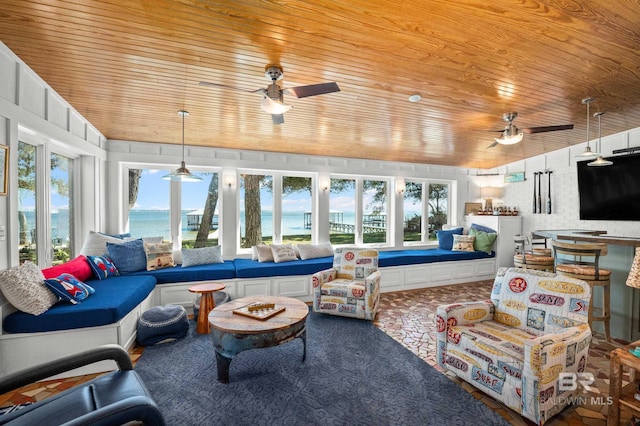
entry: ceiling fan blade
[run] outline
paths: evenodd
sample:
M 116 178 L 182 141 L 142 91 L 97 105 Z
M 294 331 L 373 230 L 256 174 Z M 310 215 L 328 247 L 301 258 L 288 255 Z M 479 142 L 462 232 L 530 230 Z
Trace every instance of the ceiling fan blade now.
M 538 133 L 554 131 L 565 130 L 570 130 L 574 128 L 574 124 L 569 124 L 567 125 L 545 126 L 540 127 L 524 128 L 520 130 L 523 131 L 521 132 L 530 134 L 534 133 Z
M 241 91 L 251 93 L 260 93 L 258 92 L 264 93 L 265 89 L 262 88 L 254 90 L 249 90 L 221 84 L 202 81 L 199 84 L 199 85 L 211 87 L 216 87 L 233 90 Z
M 279 125 L 284 123 L 284 114 L 272 114 L 271 117 L 272 115 L 273 124 Z
M 336 82 L 331 82 L 329 83 L 324 83 L 302 86 L 295 87 L 286 89 L 287 93 L 291 94 L 298 98 L 302 98 L 312 96 L 336 92 L 339 92 L 340 90 Z

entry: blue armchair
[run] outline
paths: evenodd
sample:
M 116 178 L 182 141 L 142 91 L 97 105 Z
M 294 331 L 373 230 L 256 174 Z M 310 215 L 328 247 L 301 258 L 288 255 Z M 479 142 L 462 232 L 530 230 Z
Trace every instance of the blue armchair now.
M 127 351 L 117 345 L 106 345 L 94 349 L 69 356 L 5 376 L 0 379 L 0 395 L 37 381 L 92 363 L 105 360 L 114 360 L 118 366 L 118 370 L 105 374 L 94 379 L 0 417 L 0 425 L 46 425 L 54 421 L 58 424 L 89 425 L 99 425 L 103 426 L 120 425 L 135 421 L 147 425 L 162 426 L 166 424 L 158 408 L 141 379 L 135 371 Z

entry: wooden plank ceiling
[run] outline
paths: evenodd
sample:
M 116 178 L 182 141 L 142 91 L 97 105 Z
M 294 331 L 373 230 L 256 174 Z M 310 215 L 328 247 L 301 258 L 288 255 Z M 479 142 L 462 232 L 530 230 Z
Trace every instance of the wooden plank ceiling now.
M 640 126 L 640 6 L 637 0 L 458 0 L 236 0 L 232 1 L 178 0 L 3 0 L 0 6 L 0 39 L 109 139 L 181 144 L 181 108 L 190 112 L 185 129 L 187 145 L 338 156 L 480 168 L 491 168 L 586 141 L 586 110 L 580 100 L 592 96 L 591 113 L 604 109 L 601 132 L 606 135 Z M 336 81 L 341 92 L 298 99 L 285 95 L 284 102 L 295 106 L 285 114 L 285 124 L 274 126 L 270 116 L 260 110 L 260 94 L 198 85 L 201 80 L 249 90 L 267 87 L 264 71 L 267 64 L 281 64 L 285 74 L 279 85 L 286 87 Z M 503 113 L 517 110 L 516 125 L 521 128 L 575 123 L 573 130 L 528 134 L 520 145 L 488 147 L 504 126 Z M 422 95 L 422 101 L 413 104 L 407 100 L 412 93 Z M 591 118 L 591 137 L 597 136 L 597 121 Z

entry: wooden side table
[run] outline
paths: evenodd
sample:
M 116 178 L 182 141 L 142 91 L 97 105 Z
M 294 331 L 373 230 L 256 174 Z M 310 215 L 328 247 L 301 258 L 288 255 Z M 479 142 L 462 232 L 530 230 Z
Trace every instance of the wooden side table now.
M 640 340 L 621 348 L 616 349 L 611 352 L 610 367 L 610 385 L 609 394 L 613 401 L 609 406 L 608 412 L 607 425 L 611 425 L 618 426 L 620 422 L 620 408 L 624 407 L 630 410 L 635 414 L 640 415 L 640 401 L 636 400 L 634 396 L 638 391 L 638 385 L 635 381 L 635 371 L 640 369 L 640 359 L 629 352 L 630 349 L 640 346 Z M 622 378 L 624 371 L 623 367 L 627 367 L 631 368 L 630 375 L 630 383 L 623 387 L 622 384 Z
M 198 334 L 210 334 L 210 325 L 208 319 L 208 315 L 215 306 L 215 303 L 213 293 L 225 289 L 225 285 L 218 283 L 204 283 L 202 284 L 198 284 L 190 287 L 189 291 L 193 293 L 200 293 L 202 294 L 200 302 L 199 311 L 196 330 Z

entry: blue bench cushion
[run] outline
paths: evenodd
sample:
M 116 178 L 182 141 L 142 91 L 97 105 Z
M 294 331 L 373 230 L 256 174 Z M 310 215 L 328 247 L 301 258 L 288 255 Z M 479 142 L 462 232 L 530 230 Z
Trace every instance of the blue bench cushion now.
M 238 258 L 234 260 L 237 278 L 251 278 L 277 276 L 306 275 L 312 274 L 332 267 L 333 263 L 333 256 L 302 260 L 276 263 L 272 262 L 260 262 L 249 259 Z
M 95 289 L 95 294 L 76 305 L 66 302 L 59 302 L 41 315 L 36 316 L 19 311 L 13 313 L 6 317 L 3 323 L 4 330 L 9 333 L 26 333 L 73 329 L 106 325 L 115 323 L 121 319 L 146 298 L 154 289 L 156 282 L 154 277 L 148 275 L 139 277 L 123 276 L 111 277 L 107 279 L 86 281 Z
M 149 271 L 140 271 L 128 274 L 125 276 L 133 276 L 150 275 L 156 278 L 158 284 L 181 282 L 216 280 L 231 279 L 236 277 L 236 271 L 234 261 L 226 261 L 223 263 L 217 263 L 192 266 L 185 268 L 178 266 Z
M 438 261 L 442 262 L 447 261 L 456 261 L 471 260 L 491 258 L 495 257 L 495 253 L 488 254 L 484 252 L 476 251 L 469 252 L 461 251 L 455 251 L 439 249 L 434 250 L 436 253 L 437 251 Z
M 448 261 L 467 260 L 490 258 L 494 257 L 496 253 L 488 254 L 481 252 L 471 252 L 455 251 L 440 249 L 427 249 L 423 250 L 405 250 L 379 251 L 379 267 L 386 267 L 419 264 Z

